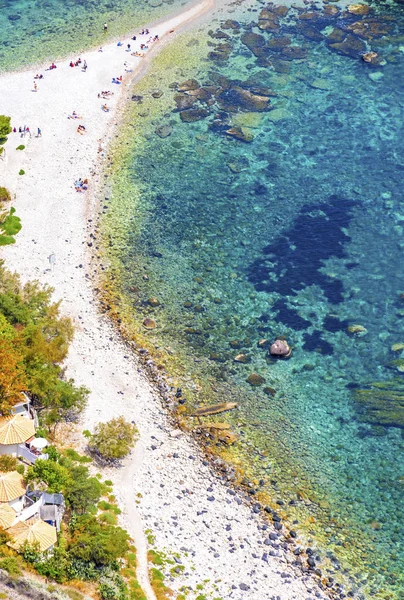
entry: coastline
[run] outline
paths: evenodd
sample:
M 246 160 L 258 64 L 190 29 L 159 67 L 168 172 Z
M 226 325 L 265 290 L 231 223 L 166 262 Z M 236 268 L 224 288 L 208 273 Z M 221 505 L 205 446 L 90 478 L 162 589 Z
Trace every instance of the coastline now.
M 137 423 L 141 436 L 135 451 L 121 470 L 107 472 L 115 480 L 120 502 L 124 508 L 124 523 L 135 540 L 138 549 L 139 581 L 146 591 L 148 586 L 145 530 L 150 528 L 156 537 L 156 549 L 179 553 L 184 572 L 173 584 L 182 579 L 194 588 L 208 577 L 224 597 L 254 599 L 275 597 L 305 599 L 315 584 L 298 578 L 288 564 L 287 555 L 267 543 L 269 530 L 263 529 L 259 516 L 243 503 L 242 498 L 221 484 L 205 462 L 196 444 L 178 431 L 173 431 L 157 397 L 135 358 L 128 351 L 108 321 L 99 314 L 91 282 L 92 274 L 86 251 L 98 203 L 94 193 L 100 185 L 100 162 L 97 156 L 98 140 L 102 138 L 103 155 L 116 127 L 119 107 L 137 72 L 125 74 L 124 82 L 106 103 L 112 108 L 109 113 L 103 113 L 95 94 L 102 89 L 111 89 L 110 78 L 121 74 L 123 61 L 133 59 L 125 50 L 126 39 L 123 48 L 116 48 L 115 42 L 105 46 L 103 53 L 92 51 L 83 55 L 90 66 L 85 74 L 79 68 L 69 69 L 67 60 L 57 64 L 58 70 L 45 73 L 45 79 L 38 82 L 38 92 L 32 92 L 30 88 L 35 70 L 1 76 L 1 80 L 8 92 L 0 107 L 0 113 L 12 115 L 12 126 L 28 125 L 34 133 L 39 126 L 44 134 L 41 138 L 20 139 L 18 134 L 10 134 L 6 148 L 7 158 L 0 162 L 1 181 L 16 197 L 15 207 L 24 224 L 15 246 L 6 248 L 2 254 L 8 267 L 19 272 L 23 280 L 36 279 L 55 288 L 55 298 L 63 300 L 62 311 L 73 319 L 76 331 L 67 362 L 67 374 L 91 390 L 89 403 L 78 430 L 93 427 L 96 423 L 121 414 Z M 197 18 L 212 6 L 210 2 L 204 2 L 151 29 L 162 37 L 169 31 Z M 77 121 L 66 119 L 73 109 L 82 115 L 87 132 L 83 137 L 76 132 Z M 88 197 L 74 190 L 74 181 L 79 177 L 91 179 Z M 21 142 L 28 146 L 22 153 L 12 150 Z M 53 254 L 57 258 L 53 268 L 47 259 Z M 135 494 L 142 494 L 139 506 L 135 507 Z M 17 174 L 20 167 L 27 171 L 22 177 Z M 154 46 L 150 56 L 161 47 L 160 43 Z M 149 588 L 147 597 L 154 598 Z

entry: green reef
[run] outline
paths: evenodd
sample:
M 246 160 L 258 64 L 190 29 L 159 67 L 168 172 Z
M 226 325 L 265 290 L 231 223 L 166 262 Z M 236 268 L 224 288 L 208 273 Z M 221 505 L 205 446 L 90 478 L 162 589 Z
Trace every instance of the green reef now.
M 364 410 L 363 419 L 369 423 L 391 427 L 397 427 L 404 428 L 404 382 L 399 379 L 394 379 L 390 381 L 374 382 L 370 384 L 369 389 L 359 389 L 354 391 L 354 398 Z M 395 362 L 402 364 L 402 358 Z

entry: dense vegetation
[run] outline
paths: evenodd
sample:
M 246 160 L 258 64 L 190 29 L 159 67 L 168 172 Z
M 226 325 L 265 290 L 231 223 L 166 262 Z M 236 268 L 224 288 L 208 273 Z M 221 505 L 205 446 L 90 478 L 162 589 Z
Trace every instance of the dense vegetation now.
M 92 462 L 90 458 L 80 455 L 73 449 L 59 450 L 52 446 L 47 449 L 48 460 L 39 459 L 28 468 L 11 456 L 0 456 L 0 471 L 18 470 L 33 489 L 45 490 L 51 493 L 63 493 L 66 504 L 66 512 L 57 544 L 52 554 L 42 554 L 34 547 L 26 545 L 20 555 L 7 546 L 8 534 L 0 530 L 0 567 L 15 577 L 25 568 L 34 569 L 43 576 L 58 583 L 83 581 L 96 586 L 101 600 L 144 600 L 144 596 L 137 582 L 134 569 L 135 557 L 127 532 L 117 525 L 117 516 L 120 512 L 112 495 L 111 482 L 100 482 L 101 476 L 91 474 L 88 464 Z M 62 364 L 74 332 L 70 320 L 60 316 L 59 304 L 51 301 L 52 289 L 33 281 L 23 285 L 18 276 L 8 271 L 0 260 L 0 414 L 7 415 L 15 403 L 21 401 L 22 390 L 28 395 L 37 411 L 41 426 L 47 429 L 43 434 L 54 438 L 57 424 L 75 419 L 85 405 L 88 392 L 85 388 L 75 386 L 74 381 L 65 378 Z M 122 418 L 97 428 L 95 434 L 102 450 L 114 454 L 122 454 L 122 443 L 126 453 L 133 443 L 136 429 Z M 109 448 L 106 433 L 121 439 L 117 449 L 114 444 Z
M 86 463 L 91 461 L 70 449 L 60 453 L 55 448 L 51 448 L 49 460 L 39 460 L 26 472 L 26 481 L 38 487 L 43 487 L 52 492 L 63 492 L 66 502 L 67 518 L 56 548 L 51 556 L 40 555 L 34 548 L 27 546 L 23 554 L 24 558 L 33 565 L 40 574 L 61 583 L 74 579 L 80 579 L 86 581 L 98 581 L 100 585 L 100 594 L 102 598 L 114 598 L 118 600 L 128 598 L 125 584 L 120 574 L 121 561 L 129 551 L 129 537 L 126 531 L 116 525 L 118 509 L 111 494 L 111 488 L 108 482 L 101 483 L 97 476 L 92 476 Z M 102 497 L 108 497 L 112 502 L 100 501 Z
M 27 392 L 41 417 L 41 423 L 54 432 L 57 424 L 64 420 L 73 419 L 84 408 L 88 391 L 84 388 L 75 386 L 74 381 L 65 379 L 61 364 L 67 353 L 69 343 L 73 335 L 73 329 L 70 320 L 59 315 L 59 303 L 51 303 L 52 288 L 46 286 L 42 287 L 35 282 L 22 285 L 17 275 L 9 272 L 0 260 L 0 414 L 7 414 L 12 406 L 21 399 L 21 391 Z
M 11 118 L 3 115 L 0 115 L 0 145 L 4 144 L 7 140 L 7 137 L 9 133 L 11 133 L 12 129 L 10 125 Z

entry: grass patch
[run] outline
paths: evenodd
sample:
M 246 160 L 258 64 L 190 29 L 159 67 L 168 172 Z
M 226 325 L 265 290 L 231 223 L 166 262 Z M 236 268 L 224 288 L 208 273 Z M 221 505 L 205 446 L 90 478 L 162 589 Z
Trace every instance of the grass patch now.
M 146 538 L 147 536 L 147 540 L 149 544 L 150 545 L 154 545 L 155 541 L 155 537 L 150 529 L 146 529 L 145 532 Z
M 179 565 L 179 564 L 174 567 L 170 569 L 170 573 L 173 577 L 181 575 L 185 568 L 184 565 Z
M 150 579 L 151 585 L 156 596 L 157 600 L 168 600 L 172 598 L 173 593 L 164 583 L 164 574 L 159 570 L 153 567 L 150 571 Z
M 22 145 L 17 146 L 16 150 L 21 151 L 25 149 L 25 145 L 20 144 Z
M 166 560 L 165 561 L 165 556 L 160 553 L 159 553 L 154 550 L 149 550 L 148 553 L 148 560 L 155 565 L 161 566 L 165 564 Z
M 83 463 L 89 463 L 93 460 L 89 457 L 81 455 L 75 450 L 71 448 L 66 448 L 68 449 L 63 450 L 62 454 L 68 458 L 76 462 Z
M 112 512 L 103 512 L 100 516 L 99 514 L 98 520 L 103 523 L 110 525 L 116 525 L 117 523 L 117 515 Z
M 84 596 L 79 592 L 75 590 L 69 590 L 65 589 L 64 591 L 68 597 L 72 600 L 83 600 Z
M 115 505 L 104 500 L 103 500 L 98 503 L 98 508 L 101 510 L 110 511 L 116 514 L 117 515 L 121 514 L 121 510 Z
M 21 168 L 18 174 L 20 175 L 24 175 L 25 173 L 26 172 L 22 169 Z

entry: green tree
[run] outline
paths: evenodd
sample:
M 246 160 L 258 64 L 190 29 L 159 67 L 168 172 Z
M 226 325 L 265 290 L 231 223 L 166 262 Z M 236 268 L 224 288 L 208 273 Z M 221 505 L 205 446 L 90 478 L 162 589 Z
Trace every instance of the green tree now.
M 88 468 L 82 465 L 75 465 L 70 470 L 70 479 L 66 483 L 63 489 L 67 503 L 73 511 L 81 514 L 86 512 L 92 506 L 97 504 L 102 495 L 104 490 L 103 486 L 96 477 L 89 477 L 89 472 Z
M 38 459 L 34 464 L 28 468 L 26 478 L 27 482 L 44 483 L 50 493 L 58 493 L 64 491 L 71 478 L 71 475 L 68 469 L 64 466 L 52 460 L 48 460 Z
M 0 144 L 4 144 L 7 139 L 7 134 L 11 133 L 12 129 L 10 125 L 11 117 L 3 116 L 5 115 L 0 115 Z
M 57 425 L 60 421 L 69 419 L 81 411 L 85 405 L 88 393 L 84 387 L 75 387 L 73 380 L 65 380 L 63 370 L 60 364 L 66 356 L 69 344 L 73 336 L 73 328 L 70 320 L 60 316 L 60 303 L 52 303 L 51 298 L 53 290 L 47 286 L 41 287 L 38 282 L 31 282 L 22 286 L 18 276 L 9 272 L 0 260 L 0 313 L 13 331 L 18 332 L 26 382 L 26 388 L 29 392 L 34 405 L 49 430 L 55 431 Z M 0 332 L 3 325 L 0 321 Z
M 93 562 L 98 566 L 102 566 L 113 565 L 120 558 L 124 557 L 129 549 L 129 542 L 130 538 L 127 532 L 119 527 L 100 523 L 93 515 L 83 515 L 77 519 L 72 537 L 68 547 L 69 553 L 73 558 L 89 562 Z
M 98 454 L 102 457 L 108 460 L 118 460 L 123 458 L 128 455 L 136 440 L 137 435 L 137 431 L 136 427 L 128 422 L 122 416 L 113 419 L 105 423 L 101 423 L 97 425 L 94 432 L 89 439 L 89 445 L 90 449 Z

